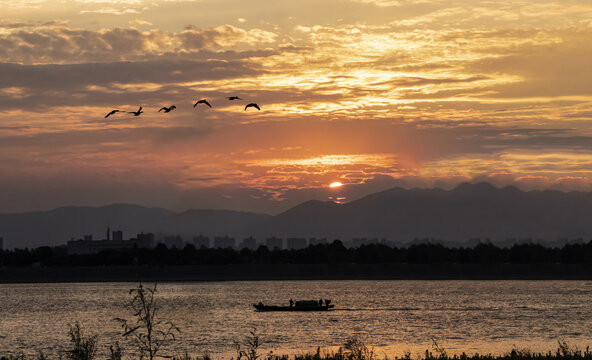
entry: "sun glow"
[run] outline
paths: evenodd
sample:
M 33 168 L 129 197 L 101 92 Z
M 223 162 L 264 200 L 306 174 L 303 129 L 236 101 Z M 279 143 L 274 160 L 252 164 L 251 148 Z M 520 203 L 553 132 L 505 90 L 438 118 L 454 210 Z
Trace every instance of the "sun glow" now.
M 330 184 L 329 187 L 331 188 L 335 188 L 343 186 L 344 185 L 340 182 L 334 182 Z

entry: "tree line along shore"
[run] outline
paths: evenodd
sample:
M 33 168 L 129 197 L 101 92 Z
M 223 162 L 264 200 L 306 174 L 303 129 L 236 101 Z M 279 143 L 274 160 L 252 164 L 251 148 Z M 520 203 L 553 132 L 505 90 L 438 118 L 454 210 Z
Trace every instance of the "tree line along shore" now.
M 473 247 L 447 247 L 443 245 L 430 243 L 417 244 L 406 247 L 392 247 L 382 244 L 363 245 L 357 248 L 347 248 L 338 240 L 330 244 L 313 245 L 299 250 L 270 250 L 264 246 L 251 250 L 196 248 L 191 244 L 179 249 L 159 245 L 153 249 L 137 248 L 122 250 L 106 250 L 97 254 L 77 255 L 66 255 L 60 247 L 41 247 L 34 249 L 20 249 L 0 251 L 0 283 L 39 282 L 113 281 L 135 281 L 139 280 L 174 281 L 274 280 L 389 279 L 592 279 L 592 242 L 568 244 L 551 248 L 538 244 L 517 244 L 510 247 L 500 247 L 489 243 L 479 244 Z
M 65 267 L 145 265 L 212 265 L 265 264 L 452 264 L 587 264 L 592 263 L 592 241 L 567 244 L 560 247 L 547 247 L 536 243 L 516 244 L 510 247 L 501 247 L 491 243 L 481 243 L 471 247 L 450 247 L 437 243 L 421 243 L 403 247 L 399 247 L 382 244 L 368 244 L 353 248 L 345 247 L 341 241 L 336 240 L 329 244 L 311 245 L 303 249 L 269 249 L 263 245 L 254 250 L 246 248 L 239 250 L 228 248 L 197 248 L 190 243 L 182 248 L 168 248 L 162 243 L 153 248 L 136 248 L 117 250 L 105 250 L 95 254 L 84 254 L 68 255 L 61 246 L 52 247 L 46 246 L 30 249 L 0 250 L 0 267 Z

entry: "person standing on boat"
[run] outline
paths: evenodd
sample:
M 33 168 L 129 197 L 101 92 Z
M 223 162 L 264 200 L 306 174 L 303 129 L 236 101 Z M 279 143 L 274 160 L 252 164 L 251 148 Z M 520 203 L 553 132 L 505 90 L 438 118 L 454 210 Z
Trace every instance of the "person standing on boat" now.
M 323 301 L 321 298 L 318 303 L 320 308 L 321 307 L 323 306 Z
M 289 301 L 290 305 L 290 308 L 292 308 L 294 304 L 294 302 L 291 298 Z

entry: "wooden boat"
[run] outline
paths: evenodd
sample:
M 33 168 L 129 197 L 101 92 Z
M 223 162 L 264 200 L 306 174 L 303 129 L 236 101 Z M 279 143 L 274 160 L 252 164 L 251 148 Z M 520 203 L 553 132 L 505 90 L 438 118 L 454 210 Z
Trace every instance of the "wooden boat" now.
M 296 301 L 294 306 L 287 306 L 265 305 L 263 303 L 253 304 L 253 305 L 257 311 L 326 311 L 334 307 L 329 300 L 329 304 L 323 305 L 319 305 L 319 302 L 314 300 L 310 300 L 308 301 Z

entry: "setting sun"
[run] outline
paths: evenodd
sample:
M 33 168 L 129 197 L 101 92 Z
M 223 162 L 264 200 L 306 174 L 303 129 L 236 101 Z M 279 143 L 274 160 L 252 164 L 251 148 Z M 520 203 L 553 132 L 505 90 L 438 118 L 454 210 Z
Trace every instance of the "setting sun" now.
M 343 186 L 344 185 L 340 182 L 334 182 L 330 184 L 329 187 L 331 188 L 335 188 Z

